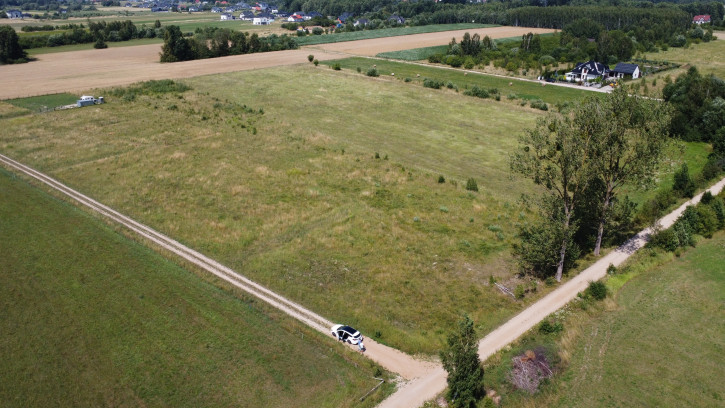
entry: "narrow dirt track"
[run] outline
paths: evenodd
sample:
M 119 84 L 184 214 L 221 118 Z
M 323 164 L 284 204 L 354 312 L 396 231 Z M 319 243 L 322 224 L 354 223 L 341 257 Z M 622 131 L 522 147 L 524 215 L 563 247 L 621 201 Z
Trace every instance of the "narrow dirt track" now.
M 308 63 L 307 57 L 312 51 L 320 61 L 344 57 L 346 54 L 368 56 L 382 52 L 445 44 L 454 36 L 460 39 L 465 32 L 475 32 L 495 38 L 501 38 L 517 36 L 530 32 L 552 32 L 550 30 L 515 27 L 496 27 L 476 30 L 463 30 L 421 34 L 311 46 L 296 50 L 251 54 L 165 64 L 159 64 L 160 44 L 78 51 L 37 55 L 38 60 L 25 64 L 0 66 L 0 100 L 64 92 L 77 93 L 92 89 L 119 86 L 152 79 L 178 79 L 206 75 Z
M 610 264 L 618 266 L 647 243 L 652 231 L 648 228 L 637 234 L 620 247 L 608 254 L 573 278 L 502 325 L 482 339 L 479 343 L 479 356 L 483 362 L 496 352 L 517 339 L 549 315 L 562 307 L 575 298 L 579 292 L 585 290 L 590 282 L 598 280 L 604 277 Z M 410 382 L 403 386 L 394 394 L 380 404 L 377 408 L 388 408 L 419 407 L 426 401 L 434 397 L 446 388 L 446 372 L 439 366 L 426 376 Z M 697 204 L 702 197 L 702 193 L 682 205 L 677 209 L 660 219 L 659 224 L 664 228 L 670 227 L 682 213 L 687 206 Z M 725 186 L 725 177 L 708 189 L 714 195 L 718 194 Z
M 196 251 L 108 207 L 46 175 L 1 154 L 0 163 L 10 170 L 26 175 L 61 193 L 75 202 L 96 212 L 168 251 L 256 297 L 318 331 L 329 336 L 333 323 L 308 309 L 279 295 Z M 400 374 L 403 379 L 408 380 L 427 374 L 435 368 L 434 364 L 414 359 L 406 354 L 366 338 L 367 356 L 388 370 Z

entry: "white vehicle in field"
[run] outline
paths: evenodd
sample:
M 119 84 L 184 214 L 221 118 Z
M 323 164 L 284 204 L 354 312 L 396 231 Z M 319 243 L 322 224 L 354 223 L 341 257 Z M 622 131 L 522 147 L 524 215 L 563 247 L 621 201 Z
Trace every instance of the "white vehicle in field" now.
M 339 340 L 353 345 L 357 345 L 363 341 L 363 337 L 360 332 L 353 328 L 349 326 L 343 325 L 336 325 L 331 328 L 332 336 L 337 338 Z

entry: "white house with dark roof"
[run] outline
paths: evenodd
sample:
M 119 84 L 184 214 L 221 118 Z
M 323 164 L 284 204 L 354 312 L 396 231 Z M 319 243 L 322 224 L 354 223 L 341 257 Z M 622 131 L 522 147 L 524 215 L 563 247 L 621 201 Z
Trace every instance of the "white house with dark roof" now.
M 627 78 L 636 79 L 640 77 L 640 72 L 638 64 L 617 63 L 616 67 L 609 72 L 609 77 L 614 78 Z
M 22 19 L 23 17 L 23 13 L 19 10 L 7 10 L 5 13 L 9 19 Z
M 571 71 L 565 74 L 566 80 L 570 82 L 584 82 L 594 80 L 601 77 L 606 77 L 610 70 L 605 65 L 592 60 L 584 63 L 577 63 L 576 67 Z

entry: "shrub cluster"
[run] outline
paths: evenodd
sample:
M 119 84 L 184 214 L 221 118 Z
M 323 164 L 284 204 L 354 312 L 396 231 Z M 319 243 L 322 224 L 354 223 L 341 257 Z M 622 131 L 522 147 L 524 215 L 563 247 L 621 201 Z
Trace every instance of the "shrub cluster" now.
M 681 216 L 670 228 L 659 231 L 653 235 L 651 240 L 647 246 L 661 248 L 667 251 L 674 251 L 681 247 L 690 246 L 694 246 L 696 242 L 694 236 L 695 233 L 709 239 L 714 232 L 720 229 L 725 229 L 725 203 L 723 200 L 723 193 L 716 197 L 708 192 L 704 194 L 699 205 L 687 207 Z
M 480 88 L 475 84 L 471 89 L 464 91 L 464 95 L 477 97 L 480 98 L 486 98 L 493 97 L 500 101 L 500 91 L 496 88 L 490 88 L 488 89 Z
M 439 89 L 445 85 L 444 82 L 437 80 L 428 78 L 424 78 L 423 82 L 423 86 L 429 88 L 435 89 Z

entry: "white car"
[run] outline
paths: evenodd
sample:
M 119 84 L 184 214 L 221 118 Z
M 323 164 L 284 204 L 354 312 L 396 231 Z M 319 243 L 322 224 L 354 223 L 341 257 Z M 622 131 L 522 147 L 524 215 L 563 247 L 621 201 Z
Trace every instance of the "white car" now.
M 332 336 L 343 342 L 348 342 L 349 344 L 356 345 L 363 341 L 363 337 L 360 332 L 353 328 L 349 326 L 343 325 L 336 325 L 331 328 Z

